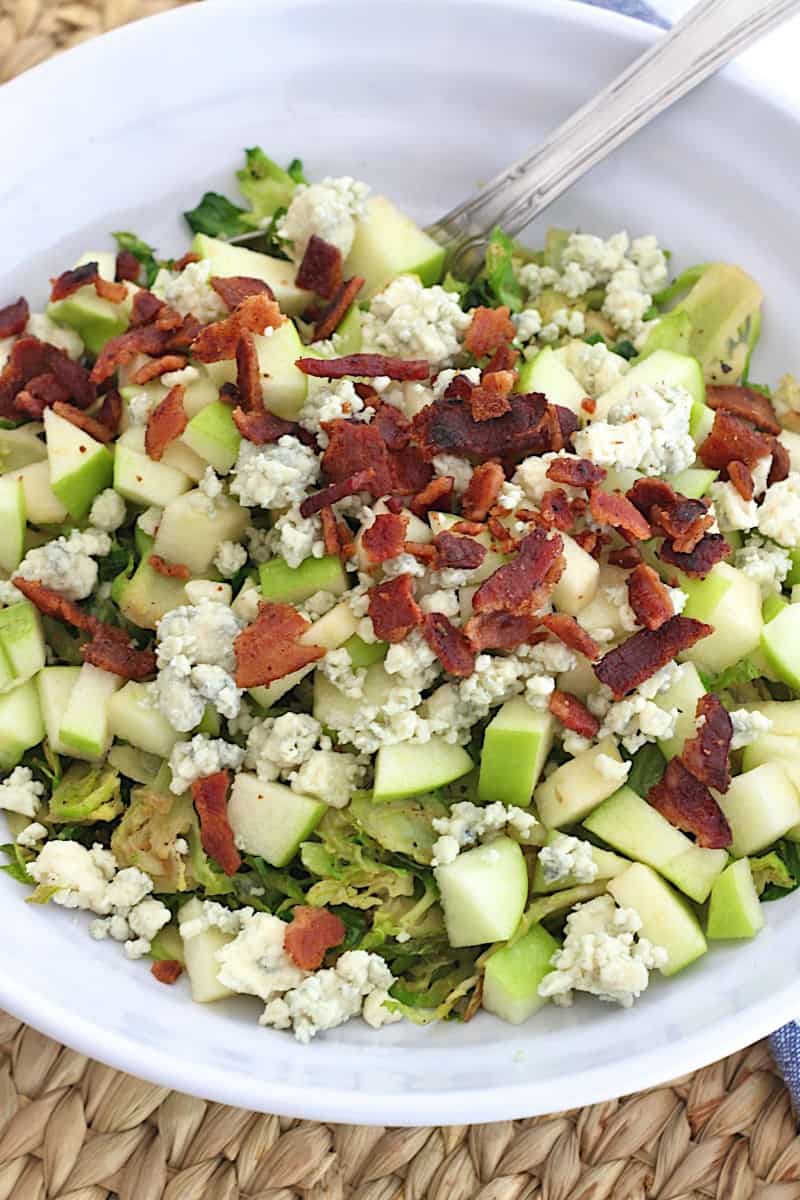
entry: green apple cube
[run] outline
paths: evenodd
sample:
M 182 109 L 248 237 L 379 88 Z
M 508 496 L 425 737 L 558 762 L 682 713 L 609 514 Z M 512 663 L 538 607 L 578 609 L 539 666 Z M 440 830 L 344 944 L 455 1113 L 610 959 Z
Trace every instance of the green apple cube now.
M 581 821 L 604 800 L 618 789 L 618 781 L 612 780 L 596 768 L 596 759 L 603 754 L 618 763 L 622 762 L 615 739 L 608 736 L 594 747 L 580 753 L 571 760 L 556 769 L 537 789 L 534 797 L 540 821 L 549 829 L 558 829 Z
M 300 315 L 315 302 L 314 293 L 296 286 L 296 267 L 287 260 L 273 258 L 259 252 L 198 233 L 192 241 L 192 250 L 203 259 L 211 260 L 212 274 L 222 276 L 245 276 L 262 280 L 270 287 L 282 312 L 290 316 Z
M 250 521 L 249 512 L 223 493 L 214 500 L 213 514 L 209 511 L 205 497 L 199 490 L 192 490 L 170 501 L 165 507 L 153 546 L 153 552 L 169 562 L 184 564 L 194 576 L 205 577 L 223 540 L 240 541 Z
M 301 635 L 299 640 L 308 644 L 320 646 L 327 650 L 336 649 L 344 644 L 357 630 L 359 622 L 347 601 L 342 601 L 332 609 L 310 625 L 308 629 Z M 262 708 L 270 708 L 307 675 L 313 671 L 316 664 L 312 663 L 268 685 L 250 689 L 250 695 Z
M 9 771 L 18 764 L 25 751 L 39 744 L 46 735 L 35 681 L 31 679 L 0 696 L 0 770 Z
M 347 649 L 353 669 L 366 668 L 385 659 L 388 648 L 388 643 L 380 641 L 369 643 L 363 640 L 358 634 L 354 634 L 343 646 Z
M 216 400 L 201 409 L 189 422 L 181 440 L 202 459 L 211 465 L 218 474 L 227 474 L 235 464 L 241 440 L 241 435 L 234 422 L 230 406 Z
M 675 491 L 690 498 L 699 499 L 706 495 L 712 483 L 718 478 L 719 472 L 705 468 L 690 467 L 667 479 Z
M 22 484 L 27 521 L 35 525 L 62 525 L 69 515 L 66 508 L 51 489 L 49 462 L 45 459 L 28 464 L 0 477 L 1 481 L 10 480 Z
M 440 893 L 449 945 L 456 948 L 508 940 L 516 930 L 525 908 L 528 892 L 528 875 L 524 856 L 518 843 L 506 837 L 501 837 L 460 854 L 453 862 L 436 868 L 434 873 Z
M 124 681 L 121 677 L 85 662 L 80 668 L 78 678 L 72 690 L 59 727 L 59 739 L 69 747 L 73 755 L 92 760 L 102 759 L 111 742 L 108 717 L 109 702 L 114 693 L 119 690 Z
M 299 604 L 321 590 L 337 595 L 347 591 L 349 584 L 348 577 L 338 555 L 327 555 L 320 558 L 307 557 L 297 568 L 291 568 L 283 558 L 275 558 L 261 564 L 259 570 L 261 593 L 265 601 Z
M 46 460 L 47 456 L 46 447 L 40 438 L 30 431 L 30 427 L 23 426 L 15 429 L 0 429 L 0 469 L 4 472 L 11 472 L 35 462 Z
M 655 351 L 642 361 L 634 365 L 614 386 L 599 397 L 591 420 L 605 420 L 611 407 L 628 399 L 635 390 L 644 385 L 666 384 L 683 388 L 690 393 L 694 402 L 703 404 L 705 400 L 705 384 L 701 367 L 695 358 L 662 349 Z
M 149 564 L 149 551 L 142 558 L 130 579 L 122 583 L 117 597 L 117 601 L 121 614 L 133 624 L 143 629 L 155 629 L 160 619 L 169 611 L 187 603 L 184 580 L 163 575 Z
M 552 969 L 552 959 L 561 944 L 540 925 L 535 924 L 519 939 L 498 949 L 488 960 L 484 973 L 482 1007 L 510 1024 L 521 1024 L 546 1003 L 545 998 L 539 996 L 538 989 L 542 980 Z
M 70 696 L 80 674 L 81 667 L 44 667 L 35 678 L 43 722 L 48 743 L 52 751 L 58 754 L 77 757 L 72 748 L 62 741 L 59 735 L 62 718 L 68 706 Z
M 612 852 L 590 844 L 583 843 L 590 846 L 591 856 L 597 871 L 593 882 L 604 881 L 615 877 L 630 865 L 627 860 Z M 545 895 L 577 886 L 579 882 L 574 875 L 570 874 L 550 883 L 545 880 L 544 870 L 538 857 L 537 857 L 532 880 L 532 892 Z M 546 846 L 552 846 L 563 835 L 554 830 L 548 833 L 545 843 Z
M 385 671 L 383 663 L 379 661 L 369 666 L 366 670 L 362 697 L 358 698 L 347 696 L 319 671 L 314 672 L 312 712 L 314 716 L 322 725 L 337 730 L 345 728 L 351 724 L 357 712 L 366 703 L 382 708 L 396 684 L 396 679 Z
M 788 701 L 763 701 L 756 703 L 749 703 L 744 705 L 747 711 L 758 712 L 769 720 L 771 725 L 769 732 L 774 736 L 800 738 L 800 700 Z
M 642 921 L 641 935 L 667 951 L 667 963 L 659 969 L 666 976 L 673 975 L 707 952 L 707 943 L 696 917 L 686 902 L 648 866 L 636 863 L 608 883 L 608 890 L 620 907 L 635 909 Z
M 412 743 L 400 743 L 381 746 L 377 753 L 375 767 L 374 796 L 376 801 L 399 799 L 437 789 L 461 777 L 473 769 L 473 762 L 468 753 L 460 746 L 449 743 L 442 738 L 434 736 L 425 745 L 422 754 L 420 746 Z
M 8 476 L 0 478 L 0 568 L 9 575 L 13 574 L 24 556 L 24 545 L 26 525 L 26 513 L 24 489 L 21 480 Z
M 185 473 L 167 464 L 150 459 L 146 454 L 144 440 L 144 430 L 139 427 L 133 427 L 124 433 L 118 440 L 115 448 L 113 478 L 114 489 L 125 499 L 146 507 L 155 505 L 161 507 L 183 494 L 191 487 L 191 481 Z
M 552 593 L 552 602 L 556 609 L 574 616 L 581 612 L 597 595 L 600 577 L 600 564 L 567 534 L 562 533 L 563 549 L 565 564 L 563 572 Z
M 425 287 L 437 283 L 441 277 L 445 260 L 445 250 L 383 196 L 373 196 L 367 200 L 365 218 L 357 223 L 354 241 L 344 267 L 345 278 L 360 276 L 366 280 L 360 298 L 373 296 L 400 274 L 416 274 Z
M 209 464 L 180 439 L 172 441 L 165 449 L 159 463 L 183 473 L 195 483 L 199 483 L 203 477 Z
M 239 772 L 235 777 L 228 805 L 228 817 L 238 846 L 247 853 L 257 855 L 275 867 L 285 866 L 294 856 L 301 842 L 307 839 L 321 819 L 327 809 L 327 805 L 279 783 L 265 782 L 246 772 Z
M 551 748 L 554 734 L 555 722 L 551 713 L 535 711 L 522 697 L 515 697 L 503 704 L 486 728 L 482 750 L 478 789 L 478 797 L 481 802 L 501 801 L 505 803 L 526 807 L 530 804 L 534 789 Z
M 760 588 L 755 581 L 727 563 L 722 562 L 717 564 L 704 580 L 695 580 L 687 589 L 690 597 L 683 614 L 710 623 L 715 628 L 713 633 L 682 653 L 682 660 L 694 662 L 712 672 L 719 672 L 748 656 L 759 645 L 763 627 Z M 711 602 L 711 593 L 723 583 L 728 583 L 715 603 Z M 710 612 L 705 616 L 705 599 L 709 599 Z M 705 585 L 710 585 L 708 592 Z
M 44 667 L 46 659 L 45 642 L 40 615 L 36 607 L 26 599 L 0 610 L 0 643 L 17 683 L 32 677 Z
M 296 362 L 299 358 L 308 356 L 308 349 L 303 343 L 295 326 L 291 320 L 286 320 L 277 328 L 268 330 L 262 335 L 253 335 L 258 359 L 264 405 L 268 410 L 287 420 L 295 420 L 306 401 L 308 386 L 308 377 L 296 367 Z M 226 359 L 216 363 L 208 364 L 207 371 L 217 387 L 236 380 L 236 365 L 234 359 Z
M 669 738 L 660 739 L 658 744 L 665 758 L 669 759 L 681 753 L 685 741 L 695 735 L 697 703 L 706 691 L 696 667 L 692 662 L 679 665 L 674 681 L 666 690 L 655 697 L 653 702 L 665 711 L 676 709 L 678 714 L 673 733 Z
M 800 740 L 796 735 L 784 736 L 769 732 L 758 736 L 742 750 L 742 771 L 746 772 L 765 763 L 777 761 L 782 763 L 793 782 L 800 782 Z
M 761 647 L 769 664 L 781 680 L 787 683 L 795 690 L 800 689 L 800 604 L 791 604 L 779 611 L 763 628 L 761 635 Z
M 762 617 L 765 625 L 768 623 L 782 611 L 789 606 L 789 602 L 782 596 L 773 593 L 764 598 L 762 605 Z
M 730 852 L 737 858 L 758 853 L 766 849 L 800 822 L 800 794 L 790 779 L 783 764 L 779 762 L 768 762 L 734 777 L 727 792 L 716 796 L 734 835 Z
M 52 408 L 45 408 L 44 425 L 52 490 L 74 518 L 79 520 L 86 516 L 96 495 L 111 484 L 114 464 L 113 456 L 106 446 L 54 412 Z
M 13 689 L 17 686 L 18 682 L 11 664 L 4 648 L 0 645 L 0 693 Z
M 98 296 L 93 284 L 87 284 L 62 300 L 48 303 L 47 314 L 53 320 L 73 329 L 80 335 L 89 353 L 96 356 L 110 338 L 126 331 L 128 327 L 130 310 L 133 294 L 137 289 L 129 284 L 127 297 L 117 304 Z M 116 256 L 111 252 L 96 251 L 86 253 L 75 263 L 76 267 L 91 262 L 97 262 L 99 277 L 114 282 L 116 271 Z
M 586 392 L 576 377 L 568 369 L 550 346 L 546 346 L 534 358 L 523 363 L 520 369 L 518 383 L 516 389 L 519 393 L 539 393 L 544 395 L 551 404 L 555 404 L 568 409 L 580 417 L 588 415 L 581 406 L 586 396 Z
M 714 940 L 752 938 L 763 928 L 764 920 L 762 908 L 754 882 L 749 860 L 742 858 L 731 864 L 716 880 L 711 892 L 706 929 L 707 937 Z
M 189 938 L 181 934 L 183 958 L 190 984 L 192 999 L 197 1003 L 208 1003 L 227 998 L 234 994 L 231 989 L 220 983 L 217 974 L 219 965 L 216 958 L 218 951 L 231 942 L 234 938 L 211 926 Z M 195 897 L 181 907 L 178 916 L 180 930 L 203 916 L 203 902 Z
M 337 356 L 346 356 L 360 352 L 362 345 L 362 331 L 360 310 L 357 304 L 352 304 L 339 324 L 333 336 L 334 349 Z

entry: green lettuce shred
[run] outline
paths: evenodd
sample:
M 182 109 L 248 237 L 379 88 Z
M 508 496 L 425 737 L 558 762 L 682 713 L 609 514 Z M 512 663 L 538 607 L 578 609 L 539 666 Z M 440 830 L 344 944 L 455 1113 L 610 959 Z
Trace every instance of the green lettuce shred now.
M 49 805 L 49 817 L 56 823 L 76 822 L 83 823 L 93 823 L 113 820 L 121 813 L 123 805 L 119 772 L 106 765 L 90 766 L 84 763 L 74 763 L 66 772 L 51 794 Z

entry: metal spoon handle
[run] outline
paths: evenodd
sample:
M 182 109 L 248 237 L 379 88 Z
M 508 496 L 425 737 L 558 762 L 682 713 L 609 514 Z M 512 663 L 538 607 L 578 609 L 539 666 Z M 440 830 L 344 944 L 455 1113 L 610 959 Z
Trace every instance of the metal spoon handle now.
M 759 38 L 800 10 L 800 0 L 700 0 L 669 33 L 660 38 L 606 87 L 551 134 L 535 150 L 502 172 L 470 199 L 453 209 L 430 227 L 427 231 L 450 251 L 449 266 L 463 275 L 479 270 L 488 234 L 498 224 L 513 237 L 578 179 L 634 133 Z

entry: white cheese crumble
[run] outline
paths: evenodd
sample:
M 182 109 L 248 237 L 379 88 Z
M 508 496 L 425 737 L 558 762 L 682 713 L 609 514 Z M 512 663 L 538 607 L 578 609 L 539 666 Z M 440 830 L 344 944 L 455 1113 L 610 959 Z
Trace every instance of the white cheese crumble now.
M 692 402 L 691 394 L 685 388 L 659 383 L 654 385 L 642 384 L 624 401 L 611 407 L 607 420 L 593 422 L 573 436 L 573 443 L 577 453 L 601 465 L 617 469 L 634 469 L 651 476 L 676 474 L 690 466 L 696 457 L 696 447 L 689 431 Z
M 9 581 L 5 580 L 0 580 L 0 607 L 6 607 L 17 603 L 25 599 L 24 594 Z
M 282 996 L 268 1003 L 259 1023 L 281 1029 L 292 1028 L 298 1041 L 306 1044 L 319 1032 L 333 1028 L 360 1014 L 374 1028 L 402 1019 L 401 1015 L 385 1006 L 394 977 L 385 962 L 379 955 L 362 951 L 347 951 L 338 960 L 335 967 L 314 972 Z
M 176 743 L 169 757 L 169 766 L 172 777 L 170 784 L 171 791 L 177 794 L 187 791 L 196 780 L 207 777 L 228 768 L 238 770 L 244 761 L 245 753 L 241 748 L 222 739 L 214 739 L 202 734 L 197 734 L 191 740 Z
M 308 489 L 316 483 L 319 477 L 319 461 L 314 451 L 292 436 L 284 435 L 274 444 L 260 446 L 243 439 L 240 446 L 231 482 L 231 492 L 238 497 L 241 504 L 247 507 L 284 508 L 302 501 Z
M 321 737 L 322 726 L 315 718 L 303 713 L 286 713 L 276 718 L 266 718 L 249 731 L 247 741 L 246 766 L 255 771 L 259 779 L 269 782 L 300 767 L 309 756 Z
M 326 552 L 320 517 L 316 513 L 307 519 L 300 514 L 299 507 L 296 503 L 279 516 L 266 538 L 266 552 L 263 558 L 254 552 L 252 539 L 250 543 L 250 553 L 255 561 L 265 561 L 274 554 L 283 558 L 291 568 L 297 568 L 307 557 L 322 558 Z
M 741 749 L 748 745 L 759 737 L 770 732 L 773 723 L 769 718 L 758 712 L 745 709 L 739 709 L 729 712 L 733 728 L 733 735 L 730 748 L 732 752 Z
M 366 764 L 353 754 L 327 749 L 312 749 L 297 771 L 292 772 L 289 776 L 290 785 L 296 792 L 313 797 L 335 808 L 345 808 L 350 801 L 353 791 L 364 785 L 367 769 Z
M 800 472 L 792 471 L 785 480 L 776 483 L 767 489 L 762 505 L 758 512 L 758 527 L 761 534 L 790 549 L 800 547 Z
M 73 530 L 68 536 L 61 536 L 46 544 L 28 551 L 17 569 L 17 574 L 25 579 L 35 580 L 60 593 L 68 599 L 77 601 L 90 595 L 96 585 L 98 577 L 98 566 L 93 556 L 106 556 L 111 550 L 111 539 L 107 533 L 89 528 L 84 531 Z
M 791 415 L 800 413 L 800 383 L 794 375 L 786 374 L 780 378 L 772 396 L 772 400 L 776 413 L 781 420 Z
M 267 913 L 253 913 L 242 920 L 240 930 L 232 941 L 216 951 L 217 977 L 222 984 L 236 992 L 258 996 L 266 1002 L 275 995 L 297 986 L 306 977 L 306 972 L 296 966 L 284 949 L 285 923 L 279 918 Z
M 735 566 L 758 584 L 763 598 L 781 592 L 783 583 L 791 568 L 791 557 L 788 551 L 782 547 L 767 541 L 754 534 L 735 554 Z
M 433 846 L 432 867 L 442 866 L 454 861 L 462 849 L 473 846 L 505 831 L 523 841 L 528 840 L 539 823 L 533 815 L 516 806 L 507 806 L 499 802 L 478 806 L 469 801 L 462 801 L 453 805 L 447 817 L 432 819 L 432 827 L 440 836 Z
M 646 742 L 672 737 L 679 712 L 677 708 L 663 709 L 652 701 L 673 684 L 679 671 L 678 665 L 673 662 L 658 670 L 650 679 L 645 681 L 629 696 L 617 702 L 612 702 L 611 694 L 605 686 L 587 696 L 587 706 L 602 722 L 596 738 L 600 740 L 609 735 L 615 736 L 629 753 L 633 753 Z
M 366 406 L 364 400 L 357 394 L 353 381 L 348 379 L 323 381 L 323 387 L 309 387 L 307 400 L 299 414 L 298 421 L 302 427 L 316 436 L 319 446 L 324 449 L 328 446 L 329 436 L 322 427 L 323 423 L 339 419 L 353 419 L 367 423 L 373 419 L 375 412 L 374 408 Z
M 16 839 L 16 844 L 27 849 L 35 849 L 39 842 L 43 841 L 48 835 L 48 831 L 46 826 L 39 822 L 33 821 L 20 832 Z
M 98 494 L 93 501 L 89 515 L 89 523 L 95 528 L 108 533 L 114 532 L 124 524 L 126 519 L 126 507 L 124 499 L 112 488 L 107 488 Z
M 364 692 L 364 682 L 366 678 L 366 668 L 354 668 L 349 653 L 346 648 L 342 647 L 328 652 L 317 664 L 317 670 L 327 679 L 346 697 L 352 699 L 362 699 Z
M 196 606 L 207 600 L 230 606 L 232 601 L 232 589 L 230 584 L 212 580 L 192 579 L 187 581 L 184 587 L 185 596 L 190 606 Z
M 448 292 L 438 285 L 426 289 L 414 275 L 400 275 L 385 290 L 374 297 L 367 312 L 362 313 L 363 350 L 411 359 L 427 359 L 433 369 L 445 366 L 456 357 L 471 321 L 470 316 L 462 310 L 456 293 Z
M 223 540 L 219 545 L 214 560 L 214 565 L 223 577 L 231 579 L 247 562 L 247 552 L 244 546 L 230 540 Z
M 595 398 L 609 390 L 630 370 L 630 363 L 622 356 L 614 353 L 602 342 L 590 345 L 582 341 L 570 341 L 565 348 L 565 364 L 576 378 L 588 396 Z
M 154 294 L 184 316 L 191 314 L 204 323 L 214 322 L 227 316 L 228 310 L 223 300 L 214 290 L 209 282 L 213 272 L 212 263 L 208 258 L 195 262 L 191 262 L 181 271 L 176 273 L 164 268 L 160 269 L 151 287 Z
M 349 254 L 355 235 L 356 221 L 365 218 L 365 202 L 370 190 L 368 185 L 349 176 L 336 178 L 328 177 L 312 185 L 299 184 L 285 215 L 279 219 L 277 226 L 278 236 L 296 263 L 301 263 L 310 238 L 314 235 L 339 249 L 344 259 Z
M 591 844 L 583 840 L 567 835 L 558 833 L 550 844 L 545 846 L 539 851 L 537 860 L 542 866 L 545 883 L 551 885 L 569 878 L 579 884 L 592 883 L 597 876 L 598 867 L 593 858 Z
M 176 730 L 183 732 L 193 729 L 201 720 L 207 703 L 213 704 L 221 715 L 230 718 L 238 714 L 242 693 L 235 683 L 236 660 L 233 644 L 244 624 L 227 604 L 205 600 L 197 605 L 181 606 L 165 614 L 156 629 L 158 674 L 154 687 L 156 702 L 161 712 Z
M 27 767 L 21 765 L 14 768 L 10 775 L 0 784 L 0 808 L 32 818 L 35 816 L 45 789 L 44 785 L 34 779 L 32 771 Z
M 137 519 L 137 525 L 146 535 L 155 537 L 163 515 L 163 509 L 156 506 L 151 506 L 144 510 Z

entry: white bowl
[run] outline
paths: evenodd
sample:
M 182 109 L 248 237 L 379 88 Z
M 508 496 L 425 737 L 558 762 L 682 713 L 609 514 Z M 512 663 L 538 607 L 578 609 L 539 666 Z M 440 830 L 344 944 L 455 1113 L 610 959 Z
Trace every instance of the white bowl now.
M 178 215 L 210 187 L 229 192 L 242 147 L 260 144 L 280 161 L 302 155 L 313 177 L 351 172 L 387 192 L 423 220 L 432 219 L 517 155 L 614 75 L 652 35 L 645 27 L 577 4 L 514 0 L 452 4 L 442 0 L 338 0 L 334 4 L 305 0 L 232 0 L 196 5 L 116 32 L 42 66 L 0 91 L 4 168 L 0 206 L 2 303 L 23 291 L 41 303 L 49 279 L 112 230 L 129 227 L 167 251 L 180 252 L 187 236 Z M 313 1118 L 396 1124 L 481 1122 L 570 1108 L 655 1084 L 741 1048 L 794 1015 L 798 994 L 800 893 L 767 907 L 767 929 L 751 944 L 715 949 L 681 977 L 654 985 L 631 1012 L 589 1001 L 566 1011 L 549 1006 L 522 1028 L 509 1027 L 483 1013 L 467 1026 L 452 1024 L 421 1029 L 402 1023 L 376 1034 L 355 1021 L 303 1048 L 286 1035 L 258 1028 L 256 1002 L 193 1007 L 183 981 L 171 989 L 155 984 L 144 963 L 129 963 L 116 945 L 92 942 L 83 916 L 23 904 L 24 890 L 4 874 L 0 879 L 3 947 L 0 1005 L 59 1040 L 125 1071 L 230 1104 Z M 800 109 L 739 72 L 711 82 L 599 169 L 548 214 L 550 221 L 600 231 L 656 232 L 681 265 L 716 257 L 742 262 L 766 289 L 765 332 L 756 374 L 767 381 L 798 365 L 796 330 L 798 246 L 796 192 Z M 787 85 L 798 40 L 784 31 Z

